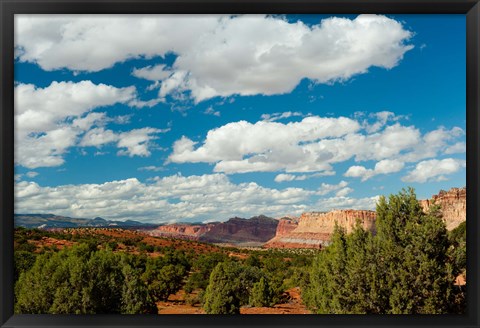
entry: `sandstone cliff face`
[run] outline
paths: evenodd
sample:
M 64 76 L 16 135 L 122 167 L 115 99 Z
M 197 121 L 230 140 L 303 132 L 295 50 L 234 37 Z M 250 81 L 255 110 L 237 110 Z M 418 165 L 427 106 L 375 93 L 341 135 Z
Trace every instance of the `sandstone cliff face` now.
M 233 218 L 225 222 L 221 222 L 205 224 L 176 224 L 161 226 L 147 232 L 154 236 L 190 239 L 208 242 L 238 245 L 264 246 L 271 248 L 321 248 L 329 244 L 336 223 L 350 234 L 358 219 L 362 228 L 375 233 L 376 212 L 366 210 L 335 210 L 330 212 L 312 212 L 304 213 L 298 218 L 291 218 L 285 217 L 277 220 L 263 216 L 255 217 L 249 219 Z M 419 201 L 421 205 L 426 212 L 433 203 L 441 206 L 441 211 L 448 230 L 453 229 L 466 219 L 466 188 L 453 188 L 448 191 L 440 191 L 439 195 L 434 195 L 432 199 Z
M 276 237 L 280 237 L 289 235 L 290 233 L 298 227 L 298 219 L 296 218 L 281 218 L 279 221 L 276 232 Z
M 448 191 L 441 190 L 438 195 L 434 195 L 432 199 L 419 201 L 424 211 L 428 211 L 428 210 L 433 204 L 440 205 L 440 212 L 442 213 L 442 217 L 446 224 L 447 230 L 451 230 L 455 228 L 462 222 L 466 220 L 466 187 L 462 188 L 453 188 Z
M 297 220 L 283 218 L 279 220 L 276 236 L 271 240 L 266 243 L 265 247 L 274 248 L 320 248 L 329 244 L 336 223 L 350 233 L 355 225 L 358 218 L 362 227 L 367 230 L 375 233 L 376 212 L 372 211 L 358 210 L 336 210 L 327 213 L 315 212 L 303 213 Z M 433 204 L 440 205 L 442 216 L 448 230 L 452 230 L 462 222 L 466 220 L 466 188 L 453 188 L 448 191 L 440 191 L 439 195 L 435 195 L 429 200 L 421 200 L 420 203 L 424 211 L 428 211 L 429 207 Z
M 317 212 L 313 212 L 303 213 L 298 220 L 298 223 L 288 219 L 280 219 L 276 236 L 265 245 L 265 247 L 272 248 L 320 248 L 329 244 L 330 240 L 334 230 L 335 224 L 345 229 L 347 233 L 350 233 L 356 224 L 357 220 L 364 229 L 375 232 L 375 212 L 366 210 L 335 210 L 327 213 Z M 283 231 L 278 231 L 281 227 Z
M 152 236 L 176 238 L 209 242 L 214 243 L 236 244 L 245 243 L 255 246 L 259 246 L 263 244 L 274 237 L 277 230 L 278 220 L 264 216 L 259 216 L 248 219 L 238 218 L 232 218 L 225 222 L 220 222 L 204 224 L 173 224 L 161 226 L 157 228 L 146 232 Z
M 208 232 L 215 224 L 200 224 L 196 225 L 182 224 L 169 224 L 171 225 L 160 226 L 153 230 L 148 231 L 148 234 L 159 237 L 166 237 L 186 239 L 193 240 L 198 240 L 200 236 Z
M 278 220 L 262 216 L 247 219 L 237 218 L 233 218 L 225 222 L 216 224 L 207 232 L 201 236 L 199 240 L 207 242 L 218 243 L 228 243 L 232 244 L 245 243 L 258 243 L 263 244 L 274 237 L 277 229 Z

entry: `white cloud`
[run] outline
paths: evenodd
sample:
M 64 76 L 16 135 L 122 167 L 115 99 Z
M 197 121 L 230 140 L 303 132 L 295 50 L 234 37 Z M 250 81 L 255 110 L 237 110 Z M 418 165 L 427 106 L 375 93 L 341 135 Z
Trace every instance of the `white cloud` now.
M 183 163 L 194 163 L 203 162 L 215 164 L 214 171 L 230 174 L 252 172 L 274 172 L 285 171 L 275 178 L 276 182 L 304 180 L 319 174 L 327 175 L 333 172 L 332 165 L 353 159 L 358 162 L 375 160 L 377 164 L 372 170 L 360 165 L 353 165 L 344 175 L 348 177 L 360 177 L 364 181 L 378 174 L 388 174 L 398 172 L 403 169 L 404 163 L 415 162 L 427 158 L 432 158 L 445 151 L 453 151 L 462 147 L 462 143 L 451 145 L 464 135 L 464 131 L 456 126 L 449 130 L 443 127 L 421 134 L 416 126 L 404 126 L 397 122 L 397 116 L 389 112 L 381 112 L 369 115 L 379 120 L 381 126 L 380 130 L 370 128 L 376 125 L 375 120 L 369 126 L 362 123 L 362 115 L 357 115 L 357 120 L 343 117 L 333 118 L 324 118 L 316 116 L 309 116 L 298 122 L 281 123 L 262 120 L 254 123 L 244 121 L 232 122 L 209 131 L 201 144 L 184 136 L 174 143 L 168 162 Z M 313 173 L 308 175 L 292 175 L 296 173 Z M 393 125 L 387 125 L 388 120 L 394 121 Z
M 136 77 L 141 78 L 152 81 L 159 81 L 164 79 L 170 76 L 171 75 L 171 71 L 169 71 L 166 67 L 166 65 L 161 64 L 159 65 L 151 66 L 147 66 L 139 69 L 135 68 L 132 73 L 132 75 Z
M 128 103 L 129 106 L 137 108 L 142 108 L 146 107 L 150 108 L 155 106 L 161 102 L 162 102 L 162 99 L 153 99 L 146 101 L 145 101 L 138 99 L 134 99 Z
M 142 128 L 133 130 L 119 134 L 119 140 L 117 144 L 118 148 L 126 148 L 119 150 L 118 155 L 125 155 L 130 157 L 137 156 L 146 157 L 151 155 L 151 152 L 149 151 L 150 141 L 158 138 L 154 135 L 161 132 L 161 130 L 152 128 Z
M 17 183 L 15 190 L 16 200 L 15 204 L 17 212 L 28 213 L 54 213 L 76 217 L 92 217 L 99 216 L 109 219 L 128 219 L 151 220 L 158 222 L 198 220 L 209 219 L 224 220 L 234 216 L 241 216 L 248 217 L 261 214 L 273 215 L 293 214 L 297 215 L 304 211 L 307 206 L 302 203 L 307 202 L 311 192 L 298 188 L 288 188 L 280 190 L 261 187 L 254 182 L 237 184 L 231 183 L 225 175 L 219 174 L 184 177 L 178 175 L 155 179 L 153 183 L 141 183 L 135 178 L 98 184 L 68 185 L 53 187 L 43 187 L 35 183 L 23 181 Z M 111 208 L 116 208 L 112 213 Z
M 322 211 L 329 211 L 335 209 L 356 209 L 375 210 L 377 201 L 378 203 L 379 196 L 367 197 L 361 198 L 357 198 L 347 197 L 339 195 L 339 196 L 332 197 L 319 200 L 316 204 L 317 208 Z
M 277 175 L 274 180 L 276 182 L 281 182 L 292 181 L 296 179 L 296 176 L 291 174 L 284 174 L 282 173 Z
M 388 123 L 386 122 L 397 121 L 405 117 L 401 115 L 400 116 L 396 116 L 393 112 L 387 111 L 380 111 L 382 112 L 371 113 L 368 115 L 371 120 L 372 118 L 375 122 L 371 123 L 366 118 L 363 122 L 365 129 L 368 133 L 373 133 L 379 131 Z M 357 111 L 356 115 L 360 114 Z
M 124 103 L 129 101 L 135 97 L 136 87 L 118 88 L 103 84 L 95 84 L 90 81 L 75 82 L 53 82 L 47 87 L 43 88 L 39 88 L 31 84 L 18 84 L 15 88 L 15 116 L 16 132 L 23 134 L 28 134 L 34 132 L 43 132 L 57 127 L 59 123 L 70 117 L 79 118 L 84 114 L 98 107 L 109 106 L 119 103 Z
M 405 163 L 395 160 L 390 160 L 386 159 L 376 163 L 374 169 L 367 169 L 363 166 L 351 166 L 346 172 L 343 176 L 350 177 L 354 177 L 361 178 L 362 181 L 365 181 L 376 175 L 383 174 L 388 174 L 398 172 L 403 169 Z
M 444 151 L 448 154 L 446 149 L 450 149 L 450 151 L 455 151 L 462 146 L 455 146 L 459 148 L 452 148 L 449 143 L 465 135 L 465 131 L 457 126 L 449 130 L 444 127 L 440 127 L 437 129 L 426 133 L 418 142 L 413 151 L 399 158 L 401 160 L 405 162 L 416 162 L 424 159 L 436 157 L 438 153 Z
M 349 187 L 347 187 L 340 189 L 335 195 L 335 197 L 344 197 L 350 193 L 354 191 L 353 189 Z
M 445 149 L 445 154 L 450 154 L 465 153 L 466 151 L 466 143 L 464 142 L 458 142 L 453 145 Z
M 323 172 L 308 174 L 297 175 L 289 174 L 284 174 L 282 173 L 277 175 L 274 179 L 274 181 L 280 183 L 280 182 L 291 181 L 295 180 L 298 181 L 302 181 L 313 178 L 325 176 L 330 176 L 335 175 L 335 171 L 323 171 Z
M 25 174 L 25 175 L 30 178 L 33 178 L 39 175 L 39 173 L 34 171 L 30 171 Z
M 152 155 L 149 149 L 151 145 L 151 141 L 157 139 L 157 134 L 168 131 L 170 129 L 164 129 L 146 128 L 136 129 L 125 132 L 118 133 L 111 130 L 106 130 L 103 128 L 96 128 L 92 129 L 85 134 L 79 144 L 79 146 L 86 147 L 92 146 L 95 147 L 100 148 L 106 144 L 115 143 L 120 150 L 116 153 L 119 155 L 125 155 L 130 157 L 137 156 L 146 157 Z
M 407 182 L 414 182 L 423 183 L 433 181 L 443 181 L 447 179 L 446 176 L 455 173 L 461 169 L 466 167 L 466 161 L 461 159 L 446 158 L 448 159 L 437 160 L 436 159 L 419 162 L 416 166 L 414 170 L 410 171 L 406 176 L 402 178 L 402 181 Z
M 397 21 L 382 15 L 360 15 L 354 19 L 334 17 L 322 20 L 319 24 L 309 27 L 301 22 L 291 23 L 282 18 L 263 15 L 231 16 L 201 15 L 197 16 L 179 15 L 138 15 L 134 16 L 66 15 L 59 17 L 48 15 L 19 15 L 16 19 L 16 33 L 15 37 L 16 53 L 20 61 L 38 63 L 45 71 L 66 68 L 75 71 L 97 71 L 111 67 L 116 63 L 125 61 L 131 58 L 150 58 L 173 53 L 178 56 L 170 68 L 156 66 L 137 69 L 133 74 L 151 80 L 162 79 L 159 97 L 180 93 L 191 93 L 191 97 L 197 102 L 217 96 L 227 97 L 232 95 L 281 94 L 292 91 L 304 77 L 318 83 L 329 83 L 346 80 L 357 74 L 366 73 L 370 67 L 393 68 L 413 46 L 406 44 L 413 35 Z
M 157 172 L 165 170 L 166 169 L 162 166 L 144 166 L 146 167 L 141 167 L 137 169 L 140 171 L 148 171 Z
M 351 166 L 346 172 L 344 175 L 344 176 L 349 177 L 361 177 L 363 182 L 369 178 L 373 175 L 373 170 L 369 170 L 362 166 Z
M 265 121 L 272 122 L 283 119 L 298 116 L 302 116 L 304 115 L 300 112 L 294 112 L 288 111 L 286 112 L 281 113 L 263 114 L 261 115 L 261 119 Z
M 219 117 L 221 115 L 220 111 L 215 111 L 213 107 L 211 106 L 209 106 L 205 111 L 204 113 L 208 115 L 213 115 Z
M 234 216 L 249 217 L 261 214 L 277 217 L 288 215 L 298 215 L 306 211 L 322 211 L 338 208 L 342 200 L 352 208 L 368 208 L 372 206 L 371 199 L 357 199 L 344 196 L 351 191 L 344 180 L 336 185 L 323 184 L 315 191 L 298 188 L 276 189 L 263 187 L 253 182 L 234 184 L 223 174 L 206 175 L 185 177 L 180 175 L 154 178 L 147 183 L 143 183 L 134 178 L 107 182 L 99 184 L 62 185 L 54 187 L 42 186 L 34 182 L 20 181 L 15 184 L 15 210 L 19 213 L 53 213 L 66 216 L 92 218 L 98 216 L 108 219 L 118 220 L 133 219 L 144 221 L 151 221 L 159 223 L 177 221 L 224 220 Z M 329 198 L 319 198 L 319 195 L 324 195 L 336 191 L 336 196 Z
M 39 88 L 29 84 L 18 84 L 15 88 L 15 139 L 16 145 L 15 160 L 16 164 L 31 168 L 58 166 L 64 164 L 64 156 L 72 146 L 92 146 L 99 147 L 105 144 L 115 142 L 120 149 L 119 154 L 130 156 L 150 156 L 149 147 L 150 141 L 156 138 L 155 134 L 166 132 L 168 129 L 162 130 L 147 127 L 119 133 L 103 128 L 108 123 L 123 124 L 128 123 L 130 116 L 126 115 L 109 118 L 104 112 L 91 112 L 95 109 L 120 103 L 129 103 L 136 97 L 136 87 L 118 88 L 103 84 L 95 84 L 90 81 L 82 81 L 77 83 L 71 82 L 52 82 L 49 87 Z
M 317 191 L 316 194 L 321 196 L 326 195 L 332 192 L 341 190 L 345 188 L 348 184 L 346 181 L 340 181 L 338 184 L 334 185 L 330 184 L 322 183 L 320 187 Z
M 383 160 L 381 161 L 376 163 L 374 171 L 377 174 L 386 174 L 398 172 L 404 167 L 404 163 L 394 160 Z
M 57 166 L 64 163 L 63 155 L 67 152 L 69 148 L 75 145 L 79 136 L 93 125 L 103 125 L 107 119 L 104 113 L 95 113 L 89 112 L 96 108 L 127 102 L 135 96 L 135 87 L 119 88 L 103 84 L 95 84 L 90 81 L 82 81 L 77 83 L 71 82 L 53 82 L 45 88 L 38 88 L 31 84 L 18 84 L 15 88 L 15 141 L 16 145 L 15 160 L 16 164 L 29 168 L 35 168 L 45 166 Z
M 203 145 L 194 150 L 196 142 L 184 137 L 173 144 L 173 152 L 169 157 L 169 161 L 178 163 L 193 162 L 202 162 L 217 163 L 214 168 L 215 172 L 237 173 L 241 172 L 286 170 L 288 172 L 300 172 L 331 171 L 330 165 L 317 153 L 310 152 L 298 143 L 310 143 L 322 138 L 339 137 L 359 129 L 358 123 L 345 117 L 335 118 L 324 118 L 312 116 L 304 118 L 301 122 L 280 123 L 260 121 L 253 124 L 245 121 L 233 122 L 208 132 Z

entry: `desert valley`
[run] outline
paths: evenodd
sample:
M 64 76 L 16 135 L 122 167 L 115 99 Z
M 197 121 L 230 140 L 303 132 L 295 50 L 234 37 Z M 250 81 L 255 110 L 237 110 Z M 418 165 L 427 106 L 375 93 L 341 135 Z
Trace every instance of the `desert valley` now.
M 56 252 L 86 243 L 96 250 L 110 250 L 117 254 L 126 254 L 143 258 L 145 272 L 148 272 L 148 261 L 173 256 L 175 267 L 181 271 L 171 290 L 162 296 L 154 299 L 159 314 L 196 314 L 205 313 L 205 295 L 213 271 L 225 258 L 250 265 L 259 272 L 265 272 L 270 282 L 269 302 L 251 302 L 239 308 L 241 314 L 301 314 L 312 313 L 302 298 L 302 284 L 310 265 L 317 254 L 328 248 L 338 226 L 348 236 L 358 230 L 376 234 L 377 212 L 368 210 L 334 210 L 329 212 L 307 212 L 298 217 L 271 218 L 261 215 L 247 219 L 234 217 L 224 222 L 200 223 L 196 224 L 180 223 L 161 225 L 147 224 L 134 221 L 118 222 L 101 219 L 79 219 L 46 214 L 17 214 L 15 218 L 16 226 L 15 247 L 22 260 L 17 274 L 28 270 L 27 265 L 33 265 L 36 256 L 50 252 Z M 453 188 L 447 191 L 441 191 L 430 199 L 418 201 L 420 206 L 425 213 L 433 206 L 440 206 L 439 216 L 449 232 L 456 231 L 466 221 L 466 188 Z M 455 285 L 460 287 L 466 285 L 466 270 L 456 276 Z M 143 279 L 147 285 L 155 282 L 143 274 Z M 27 250 L 35 255 L 24 257 Z

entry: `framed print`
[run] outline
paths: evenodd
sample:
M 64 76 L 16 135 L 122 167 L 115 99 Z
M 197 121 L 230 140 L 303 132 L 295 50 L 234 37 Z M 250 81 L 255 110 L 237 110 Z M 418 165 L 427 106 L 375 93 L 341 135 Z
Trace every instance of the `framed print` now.
M 479 6 L 477 1 L 383 1 L 351 2 L 191 1 L 175 2 L 156 0 L 141 2 L 1 1 L 1 195 L 1 327 L 68 327 L 281 326 L 478 327 L 478 243 L 479 65 Z

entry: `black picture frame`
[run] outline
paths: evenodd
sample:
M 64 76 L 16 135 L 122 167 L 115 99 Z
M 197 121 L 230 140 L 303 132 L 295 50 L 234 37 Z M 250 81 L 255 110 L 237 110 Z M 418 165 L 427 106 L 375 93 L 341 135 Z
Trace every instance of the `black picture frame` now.
M 1 57 L 0 112 L 0 161 L 1 165 L 0 180 L 0 207 L 1 211 L 0 242 L 0 327 L 177 327 L 181 326 L 196 327 L 224 327 L 243 326 L 252 328 L 264 326 L 279 327 L 349 327 L 353 326 L 378 327 L 480 327 L 478 306 L 480 298 L 479 279 L 479 224 L 478 206 L 480 202 L 478 165 L 480 152 L 479 79 L 479 56 L 480 6 L 477 0 L 357 0 L 157 0 L 72 1 L 60 0 L 0 0 L 1 39 L 0 50 Z M 467 303 L 467 313 L 463 315 L 360 315 L 356 316 L 348 315 L 245 315 L 241 316 L 213 315 L 196 316 L 188 315 L 13 315 L 13 280 L 14 148 L 14 42 L 14 14 L 58 14 L 115 14 L 124 13 L 135 14 L 156 13 L 219 14 L 267 13 L 271 14 L 292 13 L 298 14 L 307 13 L 351 14 L 368 13 L 397 14 L 465 14 L 467 23 L 467 114 L 467 170 L 467 264 L 469 272 Z

